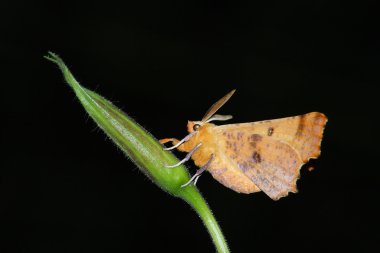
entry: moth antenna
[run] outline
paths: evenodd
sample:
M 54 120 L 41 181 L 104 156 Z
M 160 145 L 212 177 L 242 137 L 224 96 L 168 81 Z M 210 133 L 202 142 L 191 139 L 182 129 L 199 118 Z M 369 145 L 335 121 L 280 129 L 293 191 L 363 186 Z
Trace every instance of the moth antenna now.
M 220 99 L 210 107 L 210 108 L 206 113 L 202 119 L 203 122 L 207 120 L 217 112 L 225 103 L 229 100 L 236 90 L 235 89 L 231 91 L 230 92 Z
M 206 169 L 208 168 L 212 161 L 214 157 L 214 154 L 212 154 L 210 158 L 207 162 L 206 164 L 205 164 L 198 170 L 197 171 L 188 182 L 181 186 L 181 188 L 188 186 L 190 183 L 194 181 L 194 184 L 195 186 L 199 178 Z
M 196 145 L 186 156 L 186 157 L 176 164 L 172 165 L 164 165 L 165 168 L 173 168 L 178 166 L 184 163 L 190 159 L 192 155 L 202 144 L 203 143 L 200 143 Z
M 164 148 L 164 150 L 171 150 L 176 148 L 182 144 L 183 143 L 189 140 L 196 132 L 193 132 L 191 133 L 186 136 L 180 141 L 175 145 L 171 147 L 167 148 Z
M 213 121 L 225 121 L 233 118 L 233 116 L 231 115 L 220 115 L 216 114 L 214 115 L 206 121 L 203 123 L 207 123 Z

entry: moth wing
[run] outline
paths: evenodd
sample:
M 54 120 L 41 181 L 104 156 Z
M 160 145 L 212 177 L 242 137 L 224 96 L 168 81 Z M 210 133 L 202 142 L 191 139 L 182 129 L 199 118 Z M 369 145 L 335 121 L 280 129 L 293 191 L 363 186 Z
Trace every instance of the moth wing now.
M 213 178 L 225 186 L 239 193 L 243 193 L 247 194 L 257 192 L 261 189 L 257 187 L 252 180 L 245 175 L 239 168 L 235 162 L 226 156 L 223 152 L 225 152 L 223 149 L 222 152 L 218 153 L 207 169 L 211 174 Z
M 233 167 L 239 170 L 260 189 L 273 199 L 277 200 L 282 197 L 287 196 L 289 192 L 297 192 L 296 182 L 299 177 L 301 167 L 303 162 L 298 152 L 288 144 L 269 137 L 254 133 L 246 132 L 242 132 L 238 127 L 224 132 L 219 136 L 218 141 L 220 150 L 229 160 Z
M 298 151 L 303 161 L 306 162 L 311 158 L 317 158 L 320 154 L 320 146 L 325 125 L 327 123 L 327 119 L 324 114 L 317 112 L 313 112 L 303 115 L 278 119 L 238 124 L 233 124 L 218 126 L 214 130 L 221 134 L 238 128 L 240 132 L 245 132 L 253 134 L 259 134 L 263 136 L 267 136 L 280 141 L 285 142 Z

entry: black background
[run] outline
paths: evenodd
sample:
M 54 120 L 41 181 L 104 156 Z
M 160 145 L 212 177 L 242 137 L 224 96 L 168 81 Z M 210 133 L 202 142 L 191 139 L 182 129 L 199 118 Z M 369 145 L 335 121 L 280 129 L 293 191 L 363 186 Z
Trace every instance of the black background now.
M 329 119 L 322 145 L 322 156 L 313 163 L 315 170 L 310 172 L 304 169 L 298 183 L 299 193 L 275 202 L 262 193 L 247 195 L 238 194 L 224 187 L 207 174 L 201 177 L 198 185 L 220 223 L 232 252 L 319 251 L 351 249 L 369 251 L 380 239 L 377 204 L 379 197 L 377 128 L 379 48 L 377 17 L 378 12 L 374 1 L 352 3 L 329 1 L 270 1 L 247 4 L 235 2 L 227 4 L 216 1 L 163 1 L 115 4 L 111 2 L 74 3 L 51 1 L 4 1 L 1 8 L 0 23 L 1 32 L 0 51 L 2 60 L 1 107 L 2 123 L 1 140 L 0 231 L 4 233 L 0 238 L 0 252 L 215 252 L 213 246 L 200 220 L 187 204 L 159 190 L 112 144 L 87 116 L 55 65 L 42 58 L 49 50 L 59 54 L 82 84 L 110 99 L 158 138 L 169 137 L 182 138 L 186 133 L 186 120 L 199 120 L 211 104 L 233 88 L 238 92 L 221 110 L 220 114 L 234 114 L 234 119 L 229 123 L 248 122 L 296 115 L 314 111 L 324 112 Z M 193 174 L 196 167 L 189 161 L 188 166 Z

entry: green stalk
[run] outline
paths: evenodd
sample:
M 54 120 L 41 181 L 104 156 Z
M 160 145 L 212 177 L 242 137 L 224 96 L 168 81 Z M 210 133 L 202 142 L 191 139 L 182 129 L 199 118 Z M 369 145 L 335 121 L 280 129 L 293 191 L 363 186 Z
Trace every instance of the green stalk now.
M 191 205 L 195 211 L 196 211 L 206 227 L 211 237 L 216 248 L 217 252 L 230 252 L 227 244 L 220 227 L 217 222 L 211 210 L 202 195 L 197 191 L 198 194 L 194 194 L 191 188 L 186 188 L 182 193 L 181 198 Z
M 198 214 L 205 225 L 209 233 L 218 253 L 226 253 L 230 252 L 225 239 L 217 222 L 205 200 L 197 189 L 193 184 L 183 188 L 181 186 L 190 179 L 189 174 L 183 165 L 177 167 L 173 169 L 167 169 L 162 166 L 165 164 L 177 164 L 179 161 L 171 152 L 165 151 L 160 143 L 149 133 L 142 127 L 110 102 L 98 94 L 83 87 L 79 84 L 61 59 L 55 54 L 50 52 L 45 58 L 57 64 L 62 72 L 66 81 L 74 91 L 76 95 L 86 111 L 97 124 L 106 134 L 139 168 L 146 175 L 157 185 L 163 190 L 174 196 L 185 200 Z

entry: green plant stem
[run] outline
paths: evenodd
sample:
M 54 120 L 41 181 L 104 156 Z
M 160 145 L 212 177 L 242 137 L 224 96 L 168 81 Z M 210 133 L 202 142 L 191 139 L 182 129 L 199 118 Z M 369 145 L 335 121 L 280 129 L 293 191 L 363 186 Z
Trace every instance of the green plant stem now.
M 190 204 L 197 213 L 203 222 L 207 229 L 210 235 L 218 253 L 228 253 L 230 252 L 226 241 L 224 237 L 220 227 L 217 222 L 211 210 L 205 200 L 195 188 L 196 194 L 193 188 L 184 188 L 184 191 L 181 192 L 181 197 L 189 204 Z

